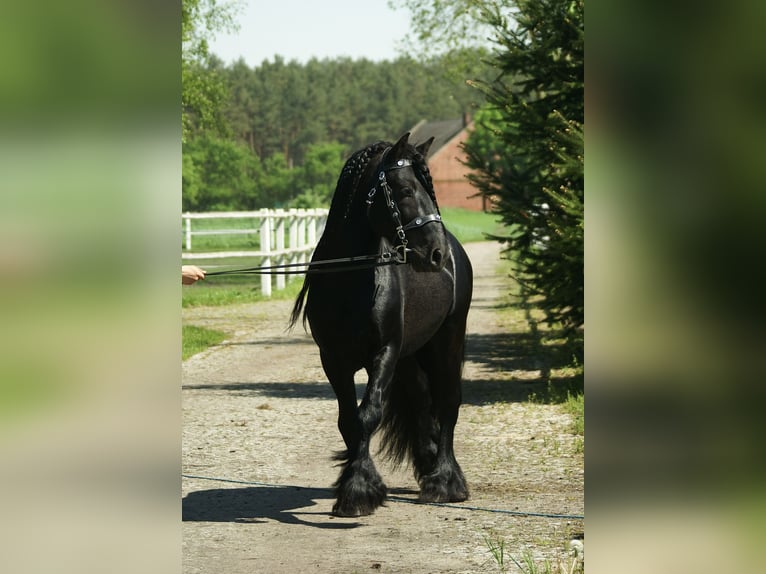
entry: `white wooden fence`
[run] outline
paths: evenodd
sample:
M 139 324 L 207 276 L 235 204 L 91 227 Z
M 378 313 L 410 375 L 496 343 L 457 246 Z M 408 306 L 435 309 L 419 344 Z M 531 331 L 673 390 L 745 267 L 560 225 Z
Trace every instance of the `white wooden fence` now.
M 266 266 L 307 262 L 324 228 L 328 212 L 328 209 L 298 209 L 282 210 L 262 209 L 257 211 L 237 212 L 182 213 L 184 239 L 183 260 L 197 264 L 209 271 L 213 270 L 214 265 L 206 266 L 202 261 L 226 258 L 248 258 L 245 267 Z M 259 248 L 256 252 L 251 250 L 203 252 L 193 250 L 193 237 L 198 236 L 255 234 L 259 234 Z M 253 226 L 234 229 L 194 229 L 194 221 L 205 219 L 246 219 L 252 221 Z M 270 296 L 272 291 L 272 275 L 264 274 L 261 278 L 261 292 L 266 296 Z M 276 289 L 283 289 L 285 285 L 285 274 L 274 275 Z

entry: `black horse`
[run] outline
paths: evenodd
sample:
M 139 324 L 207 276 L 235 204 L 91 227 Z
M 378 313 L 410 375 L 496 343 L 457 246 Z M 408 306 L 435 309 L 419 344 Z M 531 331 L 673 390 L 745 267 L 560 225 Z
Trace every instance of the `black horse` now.
M 343 462 L 332 513 L 341 516 L 369 515 L 386 500 L 386 488 L 370 457 L 370 437 L 381 426 L 382 434 L 381 450 L 398 464 L 409 459 L 420 487 L 420 500 L 432 502 L 464 501 L 468 496 L 468 486 L 453 451 L 453 433 L 461 400 L 461 380 L 466 322 L 472 294 L 472 268 L 464 249 L 442 223 L 425 157 L 433 139 L 416 147 L 408 143 L 408 133 L 394 144 L 379 142 L 358 151 L 346 162 L 338 181 L 325 228 L 312 259 L 312 264 L 294 306 L 290 325 L 298 321 L 305 302 L 304 325 L 307 318 L 314 339 L 319 348 L 323 367 L 336 395 L 339 407 L 338 425 L 347 449 L 336 457 Z M 354 374 L 363 367 L 369 377 L 362 402 L 357 404 Z M 359 269 L 356 262 L 371 254 L 380 254 L 380 265 Z M 341 273 L 312 273 L 314 262 L 332 261 L 331 270 Z

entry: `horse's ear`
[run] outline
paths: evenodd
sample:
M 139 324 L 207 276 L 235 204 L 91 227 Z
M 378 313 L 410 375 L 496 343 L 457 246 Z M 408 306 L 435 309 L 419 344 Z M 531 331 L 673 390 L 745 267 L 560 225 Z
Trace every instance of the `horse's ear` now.
M 434 140 L 433 136 L 424 142 L 416 146 L 416 149 L 425 159 L 427 156 L 430 148 Z
M 402 156 L 407 145 L 410 132 L 408 132 L 401 136 L 400 138 L 393 146 L 390 153 L 390 158 L 398 158 Z

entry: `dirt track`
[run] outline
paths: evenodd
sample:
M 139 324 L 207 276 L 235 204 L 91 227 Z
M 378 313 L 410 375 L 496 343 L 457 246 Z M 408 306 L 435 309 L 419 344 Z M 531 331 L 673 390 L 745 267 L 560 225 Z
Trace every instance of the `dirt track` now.
M 183 474 L 238 482 L 182 478 L 183 511 L 183 570 L 185 574 L 292 573 L 478 573 L 502 571 L 488 548 L 503 540 L 507 571 L 516 571 L 507 555 L 519 559 L 529 553 L 537 562 L 567 560 L 569 539 L 583 533 L 583 520 L 518 516 L 505 513 L 413 504 L 418 489 L 409 468 L 393 469 L 377 456 L 376 463 L 393 499 L 371 516 L 349 519 L 331 517 L 332 485 L 338 473 L 329 456 L 344 445 L 336 426 L 336 404 L 311 337 L 299 329 L 285 333 L 291 300 L 257 304 L 183 310 L 184 322 L 220 329 L 232 335 L 225 343 L 186 360 L 183 366 Z M 461 505 L 484 509 L 583 515 L 583 457 L 581 445 L 571 432 L 571 418 L 555 405 L 540 405 L 522 401 L 525 386 L 541 375 L 514 356 L 514 341 L 519 341 L 526 325 L 510 326 L 521 335 L 508 337 L 509 325 L 500 325 L 493 307 L 502 295 L 504 279 L 496 277 L 498 244 L 484 242 L 466 245 L 474 267 L 475 288 L 468 326 L 467 358 L 464 371 L 464 400 L 455 434 L 456 453 L 471 488 L 471 499 Z M 359 397 L 363 389 L 361 374 L 357 380 Z

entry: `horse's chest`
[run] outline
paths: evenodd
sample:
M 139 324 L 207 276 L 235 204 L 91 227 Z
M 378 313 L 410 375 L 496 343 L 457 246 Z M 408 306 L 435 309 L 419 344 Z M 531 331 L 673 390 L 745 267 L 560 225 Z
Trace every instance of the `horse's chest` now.
M 391 284 L 381 284 L 375 306 L 375 312 L 378 321 L 386 323 L 388 327 L 385 331 L 390 335 L 401 339 L 403 354 L 408 354 L 424 345 L 441 326 L 451 309 L 453 298 L 453 287 L 450 276 L 446 273 L 410 273 Z M 388 290 L 389 294 L 381 293 L 384 289 Z
M 441 324 L 448 313 L 452 304 L 452 285 L 448 282 L 445 274 L 430 274 L 430 278 L 411 280 L 404 293 L 402 304 L 405 322 L 410 323 Z

